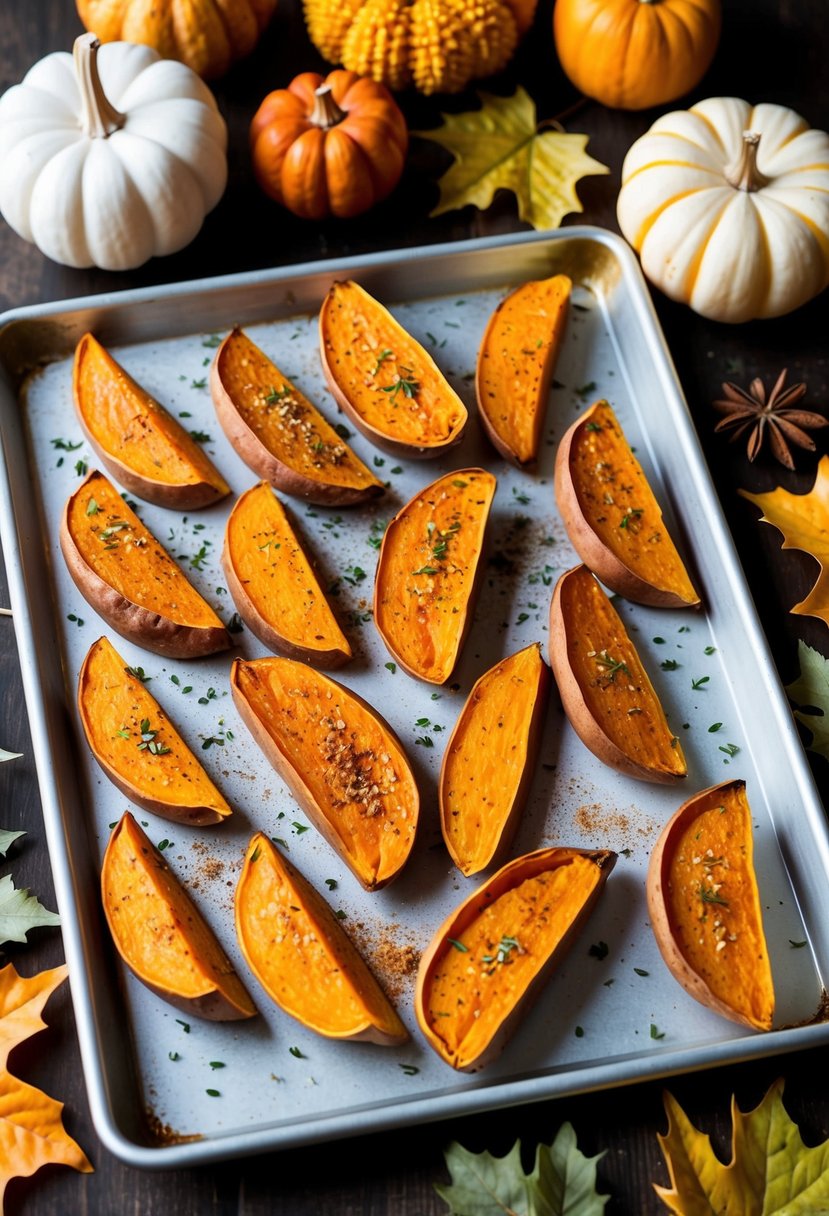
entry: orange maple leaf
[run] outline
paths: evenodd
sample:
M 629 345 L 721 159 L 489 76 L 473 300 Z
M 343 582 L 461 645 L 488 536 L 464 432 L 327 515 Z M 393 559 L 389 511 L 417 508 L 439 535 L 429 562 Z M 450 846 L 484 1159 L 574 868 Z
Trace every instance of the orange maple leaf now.
M 753 494 L 739 489 L 740 494 L 762 510 L 762 521 L 771 524 L 784 535 L 783 548 L 798 549 L 811 555 L 819 564 L 820 572 L 816 582 L 805 599 L 791 608 L 791 613 L 817 616 L 829 624 L 829 456 L 823 456 L 819 463 L 814 484 L 809 493 L 798 495 L 792 494 L 780 487 L 766 494 Z
M 41 1012 L 50 995 L 67 977 L 65 965 L 38 974 L 28 979 L 20 976 L 11 963 L 0 970 L 0 1211 L 7 1184 L 12 1178 L 29 1176 L 45 1164 L 64 1164 L 85 1173 L 94 1169 L 78 1145 L 64 1130 L 61 1117 L 63 1105 L 9 1073 L 7 1067 L 8 1055 L 14 1047 L 45 1027 Z

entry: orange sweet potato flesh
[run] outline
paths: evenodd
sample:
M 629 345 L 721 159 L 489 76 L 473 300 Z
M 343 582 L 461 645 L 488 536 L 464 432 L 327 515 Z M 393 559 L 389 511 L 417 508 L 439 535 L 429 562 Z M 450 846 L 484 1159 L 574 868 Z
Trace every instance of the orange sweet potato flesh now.
M 175 821 L 199 826 L 217 823 L 231 815 L 231 809 L 145 684 L 133 674 L 107 638 L 101 638 L 90 647 L 79 676 L 78 704 L 81 721 L 92 753 L 105 773 L 132 802 L 151 812 Z
M 532 780 L 549 692 L 550 674 L 536 643 L 500 661 L 476 682 L 457 720 L 444 755 L 439 784 L 441 827 L 450 856 L 463 873 L 471 876 L 499 860 L 508 849 L 525 804 Z
M 284 492 L 321 505 L 344 506 L 362 503 L 383 494 L 383 486 L 317 409 L 243 331 L 235 328 L 219 347 L 211 369 L 211 390 L 221 426 L 243 460 L 260 476 Z
M 671 972 L 693 997 L 729 1019 L 760 1030 L 771 1029 L 774 1011 L 773 981 L 763 927 L 760 897 L 754 868 L 751 813 L 743 780 L 734 780 L 703 791 L 682 805 L 666 826 L 652 854 L 647 885 L 649 916 L 659 948 Z
M 607 850 L 588 851 L 554 846 L 512 860 L 458 907 L 441 926 L 422 958 L 417 981 L 415 1006 L 418 1022 L 431 1047 L 452 1067 L 466 1072 L 481 1068 L 499 1053 L 591 911 L 617 858 Z
M 537 458 L 551 380 L 565 328 L 572 283 L 567 275 L 557 275 L 547 279 L 528 282 L 515 289 L 499 304 L 489 321 L 478 353 L 476 387 L 479 413 L 491 441 L 502 456 L 521 467 L 532 465 Z
M 60 544 L 67 567 L 80 592 L 105 621 L 121 635 L 146 648 L 171 657 L 193 657 L 229 648 L 230 639 L 219 617 L 190 583 L 163 547 L 104 476 L 94 469 L 67 501 L 61 523 Z
M 231 595 L 244 622 L 269 649 L 325 667 L 338 667 L 352 656 L 351 647 L 336 620 L 284 508 L 267 482 L 262 482 L 240 496 L 227 521 L 222 562 Z
M 595 402 L 573 425 L 562 439 L 557 455 L 555 481 L 558 507 L 574 548 L 586 565 L 612 590 L 631 600 L 659 607 L 697 607 L 701 601 L 664 522 L 661 509 L 608 401 Z
M 418 493 L 392 520 L 385 531 L 375 576 L 374 623 L 392 655 L 408 673 L 430 683 L 442 684 L 450 678 L 472 619 L 476 591 L 481 570 L 485 529 L 496 486 L 495 476 L 482 469 L 468 468 L 447 474 Z
M 86 333 L 76 347 L 73 376 L 74 399 L 78 417 L 90 443 L 111 474 L 129 491 L 158 505 L 188 510 L 208 505 L 229 494 L 229 486 L 199 445 L 174 417 L 125 371 L 91 333 Z
M 427 458 L 439 455 L 461 440 L 467 420 L 467 409 L 428 353 L 375 298 L 353 281 L 334 282 L 323 304 L 319 317 L 321 358 L 329 386 L 338 403 L 356 425 L 376 445 L 399 457 Z
M 101 879 L 103 904 L 110 931 L 119 954 L 138 979 L 169 1003 L 188 1014 L 216 1021 L 238 1020 L 254 1016 L 257 1011 L 225 952 L 184 887 L 128 811 L 112 832 L 105 854 Z
M 237 936 L 247 963 L 272 1000 L 304 1026 L 333 1039 L 369 1041 L 385 1046 L 399 1045 L 410 1036 L 352 941 L 324 899 L 282 855 L 262 832 L 251 839 L 236 892 L 235 909 Z
M 687 766 L 678 737 L 671 731 L 657 695 L 619 615 L 589 570 L 581 565 L 562 575 L 555 589 L 550 615 L 550 659 L 566 714 L 582 741 L 600 760 L 626 774 L 654 783 L 672 783 L 687 776 Z
M 414 841 L 419 809 L 418 789 L 399 740 L 382 717 L 353 692 L 302 663 L 284 658 L 268 658 L 252 661 L 235 660 L 231 670 L 231 691 L 238 709 L 250 732 L 314 825 L 368 891 L 381 888 L 397 876 L 407 860 Z

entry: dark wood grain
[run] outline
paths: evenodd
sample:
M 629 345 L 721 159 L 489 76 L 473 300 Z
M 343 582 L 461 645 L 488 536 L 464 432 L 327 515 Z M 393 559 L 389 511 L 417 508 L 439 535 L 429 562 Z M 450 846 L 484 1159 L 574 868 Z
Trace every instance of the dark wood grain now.
M 446 1210 L 432 1184 L 445 1179 L 441 1149 L 453 1138 L 471 1148 L 505 1152 L 519 1135 L 530 1150 L 570 1119 L 585 1152 L 605 1152 L 599 1167 L 601 1189 L 613 1196 L 606 1212 L 642 1216 L 662 1210 L 650 1182 L 667 1182 L 655 1135 L 664 1128 L 660 1084 L 652 1083 L 309 1149 L 171 1174 L 138 1173 L 122 1165 L 99 1145 L 87 1111 L 69 994 L 63 989 L 48 1006 L 49 1030 L 19 1049 L 12 1060 L 17 1071 L 66 1102 L 65 1123 L 87 1150 L 97 1170 L 89 1177 L 51 1168 L 8 1187 L 8 1216 L 62 1216 L 67 1212 L 108 1216 L 390 1216 L 436 1216 Z M 432 179 L 445 163 L 436 146 L 415 140 L 402 184 L 391 199 L 370 215 L 347 224 L 308 225 L 277 210 L 255 188 L 247 157 L 247 125 L 260 97 L 302 69 L 323 66 L 304 33 L 298 0 L 282 0 L 278 15 L 253 56 L 214 87 L 231 133 L 228 193 L 189 249 L 125 275 L 54 266 L 0 223 L 0 310 L 23 304 L 400 245 L 416 245 L 518 229 L 513 201 L 504 195 L 484 214 L 470 209 L 428 220 L 437 193 Z M 787 319 L 735 328 L 712 324 L 659 297 L 657 307 L 781 675 L 788 681 L 796 674 L 798 637 L 829 654 L 829 636 L 822 622 L 788 613 L 814 579 L 816 564 L 802 554 L 782 553 L 774 531 L 756 526 L 756 511 L 736 496 L 736 486 L 768 490 L 776 481 L 801 490 L 808 487 L 818 457 L 808 459 L 794 476 L 763 463 L 751 468 L 738 451 L 711 434 L 715 417 L 709 405 L 724 377 L 746 383 L 757 373 L 769 379 L 783 366 L 808 382 L 810 403 L 827 405 L 826 295 Z M 823 0 L 727 0 L 722 43 L 714 65 L 694 96 L 726 94 L 793 105 L 815 125 L 829 128 L 829 91 L 824 87 L 829 35 Z M 819 1050 L 672 1079 L 670 1089 L 724 1151 L 728 1139 L 730 1094 L 749 1108 L 779 1074 L 787 1078 L 787 1104 L 810 1142 L 829 1136 L 829 1100 L 825 1086 L 829 1051 Z M 0 617 L 0 746 L 25 753 L 23 759 L 0 767 L 0 821 L 5 828 L 24 828 L 27 834 L 2 870 L 55 906 L 21 690 L 12 620 Z M 68 49 L 81 27 L 68 0 L 0 4 L 0 92 L 19 79 L 31 64 L 51 50 Z M 574 116 L 569 128 L 590 133 L 590 152 L 611 167 L 610 176 L 587 179 L 580 188 L 585 220 L 615 229 L 615 202 L 623 153 L 657 115 L 613 113 L 588 103 Z M 550 32 L 551 0 L 540 0 L 537 24 L 506 74 L 487 86 L 504 93 L 520 80 L 536 99 L 540 116 L 555 116 L 577 99 L 555 63 Z M 62 959 L 59 933 L 43 929 L 7 953 L 27 974 Z M 470 108 L 470 94 L 454 99 L 404 98 L 405 113 L 414 129 L 437 124 L 441 110 Z M 824 799 L 829 787 L 827 766 L 818 758 L 815 771 Z M 0 602 L 7 603 L 6 583 L 0 580 Z

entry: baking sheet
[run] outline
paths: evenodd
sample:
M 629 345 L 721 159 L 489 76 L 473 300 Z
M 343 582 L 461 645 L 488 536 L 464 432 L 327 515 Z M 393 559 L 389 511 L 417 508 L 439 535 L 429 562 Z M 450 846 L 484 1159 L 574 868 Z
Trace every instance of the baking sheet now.
M 815 1015 L 825 986 L 829 930 L 820 912 L 829 866 L 824 816 L 713 492 L 684 402 L 635 261 L 623 241 L 587 228 L 384 254 L 24 310 L 0 318 L 0 361 L 6 381 L 0 405 L 6 474 L 0 505 L 26 691 L 93 1118 L 107 1147 L 134 1166 L 171 1166 L 286 1146 L 608 1085 L 827 1041 L 826 1025 L 796 1026 Z M 570 321 L 556 375 L 538 470 L 515 471 L 491 451 L 474 416 L 462 446 L 440 461 L 396 461 L 352 433 L 353 447 L 388 485 L 386 497 L 369 507 L 327 510 L 288 500 L 300 532 L 317 559 L 356 656 L 336 677 L 381 709 L 405 744 L 423 795 L 416 848 L 402 877 L 382 892 L 367 895 L 302 815 L 239 721 L 227 690 L 228 655 L 192 662 L 164 660 L 112 635 L 74 588 L 58 552 L 57 527 L 63 503 L 94 459 L 75 420 L 71 399 L 71 350 L 90 327 L 134 377 L 196 432 L 238 495 L 256 481 L 218 429 L 206 384 L 217 339 L 237 322 L 333 421 L 340 421 L 318 368 L 316 310 L 332 279 L 352 276 L 380 297 L 426 346 L 471 408 L 476 351 L 487 317 L 511 285 L 564 270 L 576 281 Z M 553 697 L 535 780 L 513 854 L 555 843 L 614 848 L 621 854 L 601 901 L 568 957 L 499 1061 L 475 1077 L 456 1075 L 429 1050 L 414 1025 L 411 964 L 448 912 L 479 883 L 454 871 L 440 839 L 435 786 L 445 742 L 473 680 L 498 659 L 535 640 L 546 645 L 548 605 L 556 577 L 576 561 L 554 508 L 552 471 L 557 439 L 597 395 L 610 398 L 704 590 L 705 614 L 620 605 L 689 760 L 689 780 L 682 790 L 646 785 L 607 770 L 580 744 Z M 128 806 L 90 758 L 72 707 L 77 672 L 91 643 L 107 632 L 126 661 L 152 677 L 149 686 L 234 806 L 233 820 L 217 829 L 190 829 L 138 811 L 137 817 L 188 886 L 247 981 L 262 1016 L 247 1023 L 209 1024 L 177 1013 L 126 974 L 110 946 L 97 901 L 97 873 L 110 826 Z M 775 1031 L 760 1036 L 723 1020 L 686 996 L 663 965 L 648 925 L 643 886 L 650 847 L 675 806 L 697 789 L 737 775 L 745 777 L 755 820 L 756 861 L 778 1001 Z M 411 1044 L 394 1050 L 322 1040 L 273 1007 L 247 970 L 234 942 L 232 900 L 245 843 L 256 829 L 266 831 L 331 902 L 390 992 L 412 1034 Z M 371 587 L 382 525 L 413 493 L 442 472 L 480 463 L 497 473 L 498 489 L 489 526 L 489 560 L 474 623 L 452 683 L 441 689 L 418 683 L 394 667 L 371 623 Z M 234 611 L 217 561 L 230 500 L 187 516 L 139 503 L 142 516 L 226 621 Z M 246 630 L 234 637 L 240 654 L 258 658 L 265 649 Z

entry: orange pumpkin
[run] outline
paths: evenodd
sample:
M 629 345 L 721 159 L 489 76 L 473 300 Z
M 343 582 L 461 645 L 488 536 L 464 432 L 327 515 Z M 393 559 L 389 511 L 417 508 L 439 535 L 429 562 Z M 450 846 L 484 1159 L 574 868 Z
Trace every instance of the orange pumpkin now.
M 262 190 L 300 217 L 319 220 L 331 215 L 345 219 L 364 212 L 389 194 L 401 177 L 408 144 L 408 133 L 403 115 L 384 85 L 346 70 L 335 70 L 325 78 L 314 72 L 301 73 L 286 88 L 273 91 L 263 101 L 253 119 L 250 129 L 253 166 Z
M 687 93 L 699 82 L 712 61 L 719 39 L 721 20 L 721 0 L 556 0 L 553 22 L 555 44 L 561 66 L 572 83 L 585 94 L 612 108 L 636 110 L 663 104 Z
M 204 78 L 215 78 L 226 72 L 234 61 L 251 53 L 276 8 L 277 0 L 202 0 L 197 4 L 183 4 L 178 0 L 96 0 L 77 0 L 78 14 L 86 29 L 94 32 L 101 42 L 124 41 L 150 45 L 164 57 L 182 61 Z

